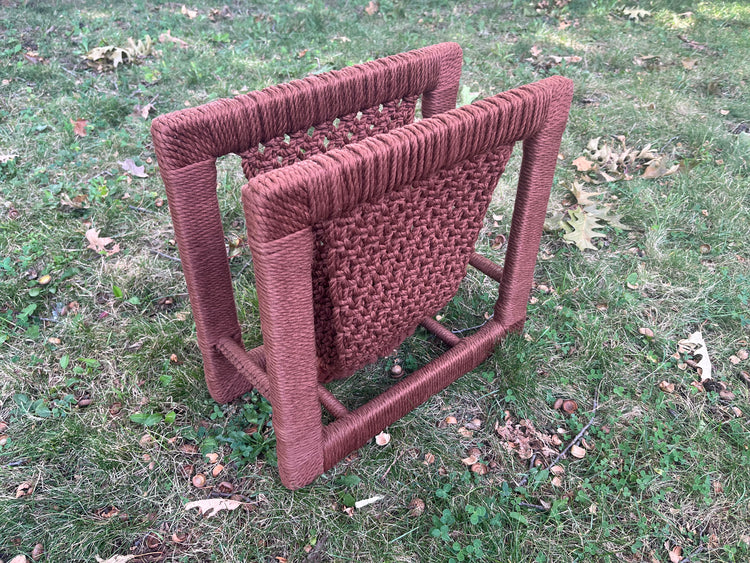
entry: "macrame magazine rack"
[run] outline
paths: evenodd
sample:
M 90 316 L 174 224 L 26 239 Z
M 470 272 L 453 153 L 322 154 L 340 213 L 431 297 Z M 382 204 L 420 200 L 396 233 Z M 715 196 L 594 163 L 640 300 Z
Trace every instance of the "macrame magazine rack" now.
M 522 328 L 560 143 L 572 96 L 572 81 L 556 76 L 454 110 L 463 55 L 458 44 L 444 43 L 157 117 L 153 122 L 152 135 L 168 200 L 195 321 L 208 389 L 217 402 L 228 402 L 254 388 L 270 401 L 281 481 L 291 489 L 303 487 L 388 426 L 485 360 L 505 334 Z M 217 195 L 216 158 L 232 153 L 240 155 L 248 183 L 241 189 L 257 289 L 263 345 L 246 352 L 238 320 Z M 420 324 L 448 345 L 448 351 L 354 411 L 348 410 L 324 384 L 346 376 L 391 352 Z M 517 141 L 524 145 L 512 223 L 503 268 L 473 251 L 493 192 Z M 492 319 L 471 336 L 460 338 L 432 318 L 454 296 L 470 264 L 500 284 Z M 420 97 L 423 120 L 413 121 Z M 322 406 L 335 420 L 323 424 Z

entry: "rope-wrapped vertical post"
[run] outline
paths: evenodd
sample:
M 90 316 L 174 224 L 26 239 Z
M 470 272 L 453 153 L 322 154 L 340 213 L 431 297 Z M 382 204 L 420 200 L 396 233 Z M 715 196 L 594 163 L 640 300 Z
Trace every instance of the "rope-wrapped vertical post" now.
M 280 239 L 268 242 L 255 242 L 253 254 L 257 289 L 266 358 L 266 369 L 270 386 L 269 398 L 273 407 L 273 423 L 277 441 L 277 453 L 280 476 L 285 487 L 296 489 L 309 483 L 324 471 L 322 414 L 318 394 L 318 371 L 315 347 L 312 282 L 312 269 L 314 238 L 310 227 Z
M 546 120 L 536 132 L 523 141 L 523 155 L 502 278 L 498 299 L 495 306 L 494 320 L 510 330 L 521 330 L 525 321 L 527 306 L 549 198 L 562 136 L 566 125 L 573 92 L 573 82 L 560 76 L 547 79 L 551 100 L 544 106 L 549 108 Z

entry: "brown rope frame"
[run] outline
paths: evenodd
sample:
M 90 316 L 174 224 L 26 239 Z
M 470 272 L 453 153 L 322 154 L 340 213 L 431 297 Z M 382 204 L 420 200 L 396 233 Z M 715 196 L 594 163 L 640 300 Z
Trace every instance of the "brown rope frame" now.
M 461 53 L 456 44 L 443 44 L 317 77 L 166 116 L 154 122 L 154 136 L 196 321 L 209 389 L 217 401 L 231 400 L 253 386 L 271 401 L 281 480 L 289 489 L 304 486 L 391 424 L 485 360 L 506 333 L 522 328 L 561 138 L 572 98 L 572 82 L 557 76 L 449 112 L 456 99 Z M 473 335 L 460 339 L 430 317 L 435 310 L 425 310 L 421 324 L 451 346 L 448 351 L 351 413 L 321 384 L 331 377 L 322 372 L 317 343 L 313 264 L 317 255 L 315 229 L 346 217 L 352 212 L 420 182 L 433 180 L 439 170 L 455 185 L 451 172 L 480 161 L 490 175 L 489 197 L 513 144 L 523 140 L 523 155 L 504 268 L 472 252 L 478 229 L 473 225 L 471 251 L 463 257 L 461 278 L 469 263 L 500 283 L 493 319 Z M 229 151 L 247 155 L 259 145 L 334 118 L 421 94 L 425 119 L 372 137 L 360 138 L 328 152 L 324 147 L 289 167 L 283 155 L 273 170 L 252 176 L 242 192 L 254 265 L 264 345 L 246 352 L 241 341 L 216 196 L 216 157 Z M 321 423 L 321 403 L 335 419 L 330 425 Z M 341 81 L 346 84 L 346 95 L 335 95 Z

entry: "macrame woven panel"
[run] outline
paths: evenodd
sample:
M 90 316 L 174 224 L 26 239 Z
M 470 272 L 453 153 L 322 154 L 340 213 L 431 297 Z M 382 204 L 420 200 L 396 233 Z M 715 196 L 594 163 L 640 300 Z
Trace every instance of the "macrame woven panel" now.
M 494 151 L 478 155 L 452 168 L 440 170 L 413 184 L 390 192 L 381 200 L 361 205 L 350 215 L 321 223 L 315 227 L 316 245 L 313 273 L 313 291 L 320 378 L 324 381 L 348 376 L 361 367 L 391 353 L 414 330 L 421 320 L 443 308 L 455 294 L 463 278 L 493 192 L 511 154 L 512 146 L 502 146 Z
M 292 133 L 286 136 L 274 138 L 260 146 L 241 153 L 243 170 L 248 179 L 265 172 L 283 167 L 314 155 L 332 150 L 377 134 L 383 133 L 414 121 L 416 102 L 418 95 L 396 100 L 344 116 L 331 122 L 317 124 L 309 129 Z

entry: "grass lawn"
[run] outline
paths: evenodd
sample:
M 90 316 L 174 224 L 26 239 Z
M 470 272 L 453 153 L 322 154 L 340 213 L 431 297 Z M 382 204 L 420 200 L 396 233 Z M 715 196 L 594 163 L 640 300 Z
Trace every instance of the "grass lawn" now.
M 159 561 L 301 561 L 702 562 L 750 560 L 750 108 L 750 5 L 740 0 L 446 2 L 389 0 L 231 3 L 224 4 L 49 2 L 5 0 L 0 3 L 0 442 L 0 561 L 34 554 L 39 561 Z M 228 405 L 215 404 L 206 390 L 190 307 L 148 127 L 153 116 L 440 41 L 458 41 L 464 50 L 461 103 L 554 74 L 566 75 L 577 84 L 570 119 L 563 142 L 525 330 L 507 339 L 486 363 L 389 428 L 390 444 L 366 446 L 305 489 L 290 493 L 277 479 L 269 404 L 253 393 Z M 258 311 L 239 195 L 243 179 L 237 157 L 220 161 L 219 191 L 241 319 L 249 347 L 260 342 Z M 410 372 L 443 349 L 434 338 L 419 330 L 397 353 L 336 387 L 360 401 L 387 383 L 394 362 Z M 457 331 L 481 325 L 494 300 L 494 285 L 472 270 L 442 321 Z M 477 247 L 486 255 L 501 261 L 512 208 L 517 153 L 500 185 Z M 243 504 L 207 518 L 184 507 L 189 501 L 231 497 Z M 583 437 L 552 470 L 546 467 L 584 428 Z M 682 342 L 699 331 L 706 348 Z M 382 499 L 353 511 L 350 504 L 376 496 Z

